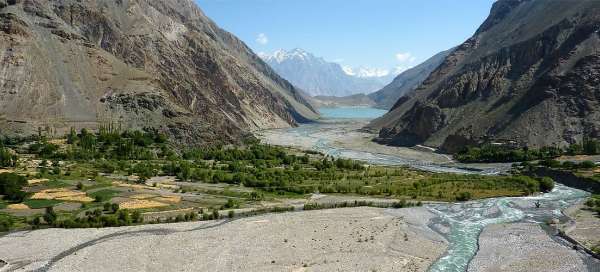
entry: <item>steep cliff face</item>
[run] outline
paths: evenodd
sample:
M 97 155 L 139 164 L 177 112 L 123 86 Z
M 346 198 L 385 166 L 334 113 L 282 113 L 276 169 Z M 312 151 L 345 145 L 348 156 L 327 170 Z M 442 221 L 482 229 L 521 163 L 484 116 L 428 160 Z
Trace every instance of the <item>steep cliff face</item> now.
M 581 140 L 582 136 L 600 136 L 600 1 L 499 0 L 495 3 L 490 15 L 473 37 L 460 46 L 444 60 L 443 64 L 430 75 L 418 89 L 399 100 L 388 114 L 372 123 L 371 127 L 381 128 L 379 142 L 397 145 L 425 144 L 453 151 L 463 145 L 495 140 L 513 140 L 524 145 L 534 146 L 563 145 Z
M 290 126 L 318 117 L 313 108 L 293 86 L 278 76 L 240 40 L 217 26 L 190 0 L 112 0 L 108 1 L 88 0 L 0 0 L 0 119 L 0 127 L 3 133 L 30 133 L 40 127 L 59 133 L 69 128 L 94 127 L 103 122 L 115 122 L 131 128 L 154 128 L 167 132 L 183 142 L 196 143 L 213 140 L 234 141 L 253 129 Z

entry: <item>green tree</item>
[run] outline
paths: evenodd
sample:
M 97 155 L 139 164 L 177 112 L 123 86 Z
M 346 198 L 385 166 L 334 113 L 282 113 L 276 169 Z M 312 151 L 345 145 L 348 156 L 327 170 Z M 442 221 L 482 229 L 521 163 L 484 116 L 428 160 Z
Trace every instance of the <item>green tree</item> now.
M 26 178 L 16 174 L 12 173 L 2 173 L 0 176 L 0 195 L 5 195 L 6 199 L 11 201 L 20 202 L 28 195 L 23 189 L 28 183 Z
M 57 216 L 56 212 L 54 211 L 53 207 L 47 207 L 45 211 L 45 213 L 43 217 L 45 221 L 48 225 L 52 225 L 56 222 Z
M 539 182 L 540 191 L 545 192 L 549 192 L 552 190 L 553 190 L 555 183 L 554 185 L 554 180 L 548 177 L 543 177 Z
M 597 140 L 592 139 L 585 137 L 583 140 L 583 149 L 585 154 L 588 155 L 597 155 L 599 152 L 599 145 Z
M 0 167 L 15 167 L 17 164 L 18 159 L 17 155 L 12 153 L 8 148 L 0 147 Z
M 14 224 L 14 220 L 9 216 L 0 216 L 0 232 L 4 232 L 9 231 Z
M 117 213 L 118 210 L 119 212 L 119 205 L 117 203 L 113 203 L 112 205 L 111 203 L 111 212 L 113 213 Z
M 78 136 L 76 130 L 73 128 L 71 128 L 69 134 L 67 136 L 67 143 L 70 144 L 75 144 L 78 140 Z
M 133 222 L 136 223 L 143 223 L 143 217 L 140 211 L 137 210 L 133 212 L 131 216 Z

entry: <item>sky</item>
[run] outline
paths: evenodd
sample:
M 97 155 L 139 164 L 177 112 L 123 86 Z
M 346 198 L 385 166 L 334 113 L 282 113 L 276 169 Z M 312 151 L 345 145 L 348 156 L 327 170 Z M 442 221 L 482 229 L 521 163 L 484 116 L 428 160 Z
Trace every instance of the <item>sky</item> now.
M 296 48 L 300 48 L 331 61 L 350 67 L 364 67 L 390 70 L 401 70 L 417 65 L 437 53 L 459 45 L 471 36 L 488 15 L 494 0 L 196 0 L 201 9 L 222 28 L 234 34 L 246 43 L 257 53 L 271 53 L 279 49 L 290 50 Z

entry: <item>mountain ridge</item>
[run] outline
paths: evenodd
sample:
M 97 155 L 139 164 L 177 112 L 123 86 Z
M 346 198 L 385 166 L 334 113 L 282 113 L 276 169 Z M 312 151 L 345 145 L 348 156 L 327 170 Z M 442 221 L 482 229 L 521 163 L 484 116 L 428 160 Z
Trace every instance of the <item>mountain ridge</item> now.
M 158 129 L 171 135 L 179 141 L 196 144 L 213 141 L 236 141 L 256 129 L 292 126 L 317 118 L 318 114 L 299 90 L 279 76 L 241 41 L 215 24 L 190 0 L 159 1 L 139 0 L 123 0 L 106 2 L 65 0 L 54 1 L 40 0 L 22 0 L 18 1 L 0 1 L 0 48 L 2 56 L 0 79 L 4 89 L 0 92 L 0 127 L 2 131 L 23 134 L 35 133 L 38 127 L 60 134 L 69 128 L 95 128 L 102 122 L 117 122 L 133 129 Z
M 380 128 L 379 136 L 376 140 L 384 144 L 408 146 L 418 144 L 439 147 L 448 152 L 452 152 L 464 146 L 499 140 L 513 141 L 527 146 L 562 146 L 575 142 L 580 142 L 583 137 L 600 137 L 600 113 L 596 110 L 600 97 L 597 83 L 600 40 L 598 33 L 600 27 L 600 2 L 588 1 L 578 1 L 500 0 L 495 3 L 488 18 L 471 38 L 461 45 L 444 60 L 443 64 L 432 73 L 419 88 L 399 100 L 388 114 L 372 122 L 369 127 Z

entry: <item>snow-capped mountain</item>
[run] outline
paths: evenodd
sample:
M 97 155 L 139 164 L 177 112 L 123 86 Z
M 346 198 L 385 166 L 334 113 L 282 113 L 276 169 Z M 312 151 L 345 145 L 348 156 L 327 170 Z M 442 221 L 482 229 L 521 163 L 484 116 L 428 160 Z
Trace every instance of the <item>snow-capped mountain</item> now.
M 387 77 L 391 75 L 391 73 L 389 70 L 377 68 L 363 67 L 353 68 L 349 66 L 342 66 L 343 69 L 345 73 L 351 76 L 353 76 L 361 78 L 380 78 Z
M 327 61 L 301 49 L 294 49 L 290 51 L 279 50 L 271 54 L 262 53 L 258 55 L 275 70 L 280 75 L 297 87 L 302 89 L 312 96 L 335 96 L 339 97 L 362 93 L 370 93 L 380 89 L 392 81 L 395 75 L 386 70 L 362 67 L 358 68 L 344 67 L 337 63 Z

